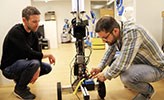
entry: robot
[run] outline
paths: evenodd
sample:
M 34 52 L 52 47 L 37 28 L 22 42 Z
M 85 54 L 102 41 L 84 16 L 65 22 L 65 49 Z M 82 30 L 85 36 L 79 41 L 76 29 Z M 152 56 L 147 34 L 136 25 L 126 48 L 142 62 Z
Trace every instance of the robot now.
M 72 39 L 71 34 L 71 28 L 69 24 L 69 20 L 68 19 L 64 19 L 65 25 L 64 23 L 63 29 L 63 33 L 61 35 L 61 42 L 64 43 L 70 43 Z
M 72 13 L 76 15 L 76 17 L 72 19 L 72 21 L 73 37 L 76 39 L 75 44 L 76 50 L 76 54 L 74 60 L 73 66 L 72 66 L 71 70 L 73 70 L 73 75 L 75 78 L 76 79 L 72 82 L 70 87 L 63 87 L 61 86 L 61 82 L 57 82 L 57 98 L 58 100 L 62 100 L 62 91 L 70 89 L 74 91 L 73 94 L 76 94 L 77 91 L 81 91 L 83 94 L 83 96 L 84 100 L 90 100 L 90 96 L 88 92 L 89 91 L 97 89 L 98 91 L 98 93 L 101 99 L 103 100 L 106 94 L 106 91 L 104 82 L 101 82 L 97 80 L 96 83 L 92 78 L 91 80 L 91 76 L 88 72 L 87 69 L 87 65 L 89 61 L 89 58 L 91 54 L 91 48 L 89 49 L 90 51 L 89 57 L 85 55 L 85 51 L 86 47 L 84 45 L 84 41 L 87 35 L 87 31 L 86 33 L 87 27 L 87 21 L 80 18 L 80 14 L 86 13 L 84 12 L 86 11 L 81 11 L 80 13 L 79 8 L 80 2 L 85 1 L 83 0 L 77 0 L 77 11 L 73 12 Z

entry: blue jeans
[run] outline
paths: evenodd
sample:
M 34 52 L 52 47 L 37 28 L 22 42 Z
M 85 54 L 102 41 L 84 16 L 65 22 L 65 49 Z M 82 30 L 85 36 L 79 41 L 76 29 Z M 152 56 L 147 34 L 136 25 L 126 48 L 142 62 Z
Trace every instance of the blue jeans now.
M 156 67 L 154 67 L 147 65 L 139 64 L 137 65 L 133 65 L 128 69 L 120 75 L 122 81 L 125 86 L 139 93 L 148 94 L 150 94 L 152 92 L 150 88 L 152 88 L 152 86 L 148 83 L 155 82 L 164 78 L 164 71 L 163 71 L 160 69 Z
M 21 88 L 23 89 L 27 87 L 27 86 L 30 82 L 33 76 L 40 66 L 41 71 L 40 72 L 40 76 L 46 74 L 48 74 L 52 69 L 50 65 L 46 63 L 42 62 L 39 62 L 41 61 L 35 59 L 31 60 L 28 60 L 22 59 L 15 62 L 15 63 L 10 66 L 7 67 L 2 71 L 4 76 L 9 79 L 13 79 L 16 83 L 16 87 Z

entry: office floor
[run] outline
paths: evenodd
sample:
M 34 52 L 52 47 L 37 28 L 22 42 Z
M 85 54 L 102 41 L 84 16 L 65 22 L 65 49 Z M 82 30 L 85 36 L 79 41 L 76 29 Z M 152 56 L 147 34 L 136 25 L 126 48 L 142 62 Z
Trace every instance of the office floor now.
M 69 43 L 65 44 L 62 44 L 58 46 L 60 47 L 56 49 L 44 50 L 42 51 L 45 52 L 53 53 L 56 59 L 56 64 L 51 66 L 53 67 L 53 68 L 52 72 L 47 75 L 41 77 L 37 80 L 35 84 L 30 84 L 31 92 L 33 92 L 37 96 L 35 100 L 57 100 L 57 82 L 61 82 L 61 85 L 64 86 L 70 85 L 70 65 L 71 61 L 74 57 L 76 53 L 76 51 L 74 43 Z M 119 76 L 118 78 L 114 79 L 105 82 L 106 86 L 106 91 L 107 91 L 106 95 L 105 100 L 132 100 L 132 98 L 137 94 L 125 88 L 124 87 L 120 80 Z M 0 84 L 0 100 L 19 100 L 18 98 L 13 95 L 14 82 L 6 79 L 0 74 L 1 75 Z M 101 57 L 102 57 L 105 50 L 93 50 L 92 53 L 89 63 L 87 66 L 89 72 L 91 67 L 96 67 L 96 66 L 99 62 Z M 164 92 L 164 80 L 162 80 L 158 82 L 152 84 L 154 87 L 156 91 L 155 95 L 153 96 L 152 100 L 163 100 L 164 96 L 163 94 Z M 62 95 L 63 100 L 78 100 L 77 96 L 70 93 L 64 92 Z M 99 100 L 99 96 L 98 95 L 97 90 L 93 91 L 89 91 L 90 97 L 91 100 Z M 83 100 L 83 97 L 81 92 L 78 92 L 77 94 L 80 98 L 80 100 Z M 89 50 L 87 48 L 85 54 L 87 55 L 89 54 Z M 47 58 L 43 60 L 46 62 L 48 62 Z

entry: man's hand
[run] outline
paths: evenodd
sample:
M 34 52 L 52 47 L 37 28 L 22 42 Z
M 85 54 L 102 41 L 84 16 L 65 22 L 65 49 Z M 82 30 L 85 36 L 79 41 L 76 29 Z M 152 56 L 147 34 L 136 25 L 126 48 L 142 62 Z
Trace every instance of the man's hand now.
M 33 77 L 30 82 L 31 83 L 33 84 L 38 78 L 40 74 L 40 66 L 38 69 L 33 76 Z
M 51 54 L 43 54 L 43 58 L 47 58 L 48 57 L 50 64 L 55 64 L 55 57 Z
M 100 73 L 92 77 L 94 78 L 98 78 L 96 79 L 102 82 L 104 82 L 106 79 L 103 72 Z
M 101 69 L 99 68 L 92 68 L 91 72 L 90 70 L 91 76 L 94 76 L 101 72 Z
M 50 64 L 55 64 L 55 59 L 53 55 L 49 55 L 49 58 L 48 56 Z

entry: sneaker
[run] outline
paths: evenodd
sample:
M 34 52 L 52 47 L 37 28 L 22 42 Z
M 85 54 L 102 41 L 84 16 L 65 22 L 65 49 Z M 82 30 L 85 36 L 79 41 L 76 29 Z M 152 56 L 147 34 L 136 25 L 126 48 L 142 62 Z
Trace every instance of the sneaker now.
M 149 94 L 145 94 L 141 93 L 137 94 L 133 99 L 134 100 L 150 100 L 152 97 L 154 93 L 154 89 L 150 84 L 149 86 L 149 90 L 148 88 Z
M 15 95 L 19 98 L 25 100 L 31 100 L 35 99 L 36 96 L 29 91 L 30 90 L 24 89 L 26 90 L 16 89 L 15 87 L 14 91 L 14 95 Z
M 151 100 L 152 97 L 154 93 L 154 90 L 151 94 L 147 94 L 147 95 L 140 93 L 133 98 L 133 100 Z

